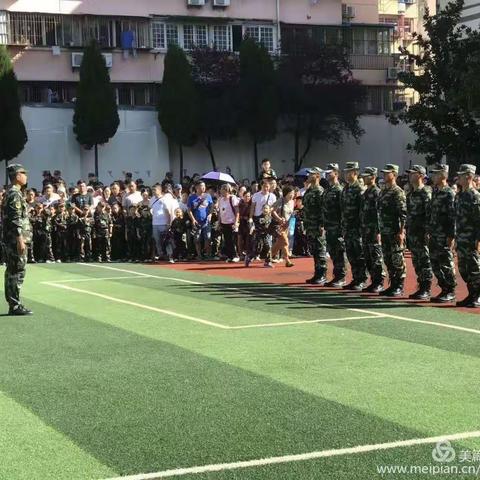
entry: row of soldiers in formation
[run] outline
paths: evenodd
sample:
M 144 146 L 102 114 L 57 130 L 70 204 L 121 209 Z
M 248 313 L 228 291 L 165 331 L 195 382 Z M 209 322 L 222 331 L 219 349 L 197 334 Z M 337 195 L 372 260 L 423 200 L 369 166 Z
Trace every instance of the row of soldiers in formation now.
M 411 253 L 419 288 L 409 298 L 443 303 L 456 301 L 456 278 L 453 249 L 456 249 L 459 271 L 468 288 L 468 297 L 457 302 L 457 306 L 480 308 L 480 194 L 474 187 L 475 165 L 463 164 L 457 173 L 459 190 L 457 195 L 448 183 L 449 165 L 436 164 L 430 172 L 434 188 L 425 185 L 426 169 L 416 164 L 408 171 L 410 187 L 407 194 L 397 184 L 398 166 L 390 163 L 383 168 L 384 186 L 381 190 L 376 183 L 378 169 L 368 166 L 361 173 L 358 162 L 348 162 L 344 171 L 346 186 L 342 187 L 338 179 L 340 172 L 338 164 L 330 164 L 325 172 L 316 167 L 309 170 L 309 187 L 304 196 L 304 222 L 315 265 L 315 274 L 307 283 L 379 294 L 390 297 L 403 297 L 406 273 L 405 250 L 407 246 Z M 332 260 L 334 279 L 327 283 L 327 250 Z M 434 274 L 442 292 L 431 299 L 431 288 Z M 346 286 L 345 253 L 350 264 L 353 280 Z M 320 185 L 320 175 L 326 173 L 330 186 L 325 191 Z M 387 268 L 390 285 L 384 290 L 384 263 Z M 366 285 L 368 274 L 372 284 Z M 358 180 L 363 177 L 364 187 Z

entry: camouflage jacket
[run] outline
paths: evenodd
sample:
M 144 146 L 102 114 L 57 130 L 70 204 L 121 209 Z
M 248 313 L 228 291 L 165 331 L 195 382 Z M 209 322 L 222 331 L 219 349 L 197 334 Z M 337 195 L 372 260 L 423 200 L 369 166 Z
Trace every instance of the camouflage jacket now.
M 378 201 L 379 219 L 380 231 L 382 235 L 396 235 L 404 228 L 407 214 L 407 209 L 405 193 L 397 184 L 393 187 L 384 186 L 379 195 Z
M 355 182 L 346 186 L 343 190 L 341 199 L 342 219 L 342 226 L 344 230 L 350 230 L 354 229 L 359 230 L 361 226 L 361 218 L 360 218 L 363 196 L 363 189 L 359 182 L 355 180 Z
M 471 244 L 476 241 L 480 241 L 480 192 L 474 189 L 470 189 L 459 193 L 458 193 L 455 201 L 456 221 L 457 243 L 462 244 L 466 243 Z
M 102 213 L 95 213 L 94 218 L 94 232 L 96 237 L 104 238 L 109 236 L 112 225 L 112 221 L 111 217 L 109 213 L 104 212 Z
M 410 189 L 406 197 L 407 203 L 407 222 L 406 224 L 409 234 L 424 234 L 426 230 L 426 224 L 428 223 L 430 216 L 431 202 L 432 196 L 431 187 L 425 186 L 419 189 Z
M 441 188 L 434 188 L 432 195 L 430 210 L 430 216 L 427 228 L 428 233 L 433 237 L 440 237 L 455 238 L 455 192 L 448 186 Z
M 53 218 L 53 222 L 55 227 L 55 232 L 58 233 L 64 233 L 67 231 L 68 225 L 68 217 L 69 217 L 68 213 L 64 212 L 65 213 L 60 213 L 56 214 Z
M 319 186 L 311 187 L 307 189 L 303 197 L 304 226 L 307 234 L 320 234 L 319 229 L 324 226 L 323 219 L 323 213 L 324 191 L 323 187 Z
M 3 237 L 4 244 L 9 244 L 16 243 L 17 237 L 22 236 L 27 243 L 32 241 L 32 229 L 30 221 L 30 217 L 28 211 L 28 207 L 20 187 L 14 184 L 8 191 L 5 197 L 2 207 Z
M 324 193 L 323 206 L 324 225 L 326 230 L 336 229 L 341 227 L 341 199 L 343 188 L 339 183 L 330 186 Z
M 376 184 L 367 188 L 364 193 L 362 198 L 361 215 L 360 214 L 362 230 L 365 232 L 369 232 L 377 234 L 379 233 L 379 219 L 377 203 L 380 192 L 379 188 Z

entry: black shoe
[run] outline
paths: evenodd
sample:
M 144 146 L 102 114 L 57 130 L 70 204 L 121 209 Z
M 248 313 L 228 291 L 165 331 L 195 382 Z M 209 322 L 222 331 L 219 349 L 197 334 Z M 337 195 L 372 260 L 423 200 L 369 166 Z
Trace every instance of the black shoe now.
M 346 290 L 353 290 L 356 285 L 356 283 L 357 282 L 353 281 L 351 282 L 347 285 L 343 286 L 343 289 Z
M 344 278 L 333 278 L 333 279 L 325 284 L 325 287 L 342 288 L 345 284 L 346 283 Z
M 366 285 L 364 282 L 359 282 L 361 283 L 357 283 L 351 287 L 352 290 L 362 292 L 364 289 Z
M 369 286 L 368 287 L 363 289 L 363 292 L 366 293 L 380 293 L 384 291 L 383 282 L 381 283 L 373 283 Z
M 438 296 L 431 299 L 431 302 L 436 303 L 447 303 L 455 301 L 456 297 L 455 296 L 455 292 L 450 290 L 442 290 L 442 291 Z
M 469 304 L 466 306 L 469 308 L 480 308 L 480 298 L 478 295 L 474 295 L 471 300 Z
M 394 289 L 394 285 L 392 284 L 387 288 L 380 292 L 379 291 L 379 295 L 384 296 L 389 296 L 393 289 Z
M 472 303 L 473 299 L 472 294 L 469 294 L 467 297 L 460 301 L 457 301 L 456 304 L 457 307 L 467 307 Z
M 306 283 L 309 284 L 321 285 L 324 286 L 327 282 L 327 280 L 325 276 L 323 275 L 319 275 L 315 274 L 312 278 L 306 280 Z
M 20 316 L 33 315 L 33 312 L 22 305 L 17 305 L 19 306 L 11 307 L 10 306 L 9 311 L 8 315 L 13 316 Z
M 426 301 L 430 300 L 431 296 L 431 292 L 430 289 L 423 288 L 419 288 L 417 291 L 409 296 L 409 299 L 416 300 L 421 300 Z
M 396 298 L 404 296 L 404 291 L 402 286 L 396 286 L 386 294 L 384 295 L 388 297 Z

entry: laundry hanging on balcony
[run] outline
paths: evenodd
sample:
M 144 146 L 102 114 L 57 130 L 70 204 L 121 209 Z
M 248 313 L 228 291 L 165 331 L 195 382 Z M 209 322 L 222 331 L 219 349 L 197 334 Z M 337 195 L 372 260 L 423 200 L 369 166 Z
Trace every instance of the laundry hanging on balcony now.
M 137 57 L 137 50 L 136 52 L 137 45 L 135 33 L 133 30 L 127 30 L 122 32 L 121 37 L 121 45 L 123 52 L 123 57 L 125 60 L 129 58 L 131 52 L 133 57 Z

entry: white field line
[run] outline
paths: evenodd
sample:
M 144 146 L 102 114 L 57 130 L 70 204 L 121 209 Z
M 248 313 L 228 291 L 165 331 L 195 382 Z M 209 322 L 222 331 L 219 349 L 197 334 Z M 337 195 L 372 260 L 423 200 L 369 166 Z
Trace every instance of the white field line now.
M 40 283 L 45 284 L 49 284 L 53 283 L 57 284 L 70 283 L 100 281 L 120 280 L 127 279 L 133 279 L 131 280 L 139 279 L 143 279 L 144 277 L 136 275 L 137 276 L 128 276 L 106 277 L 93 277 L 89 278 L 67 279 L 62 280 L 44 281 Z
M 412 446 L 433 444 L 444 441 L 450 441 L 461 440 L 480 437 L 480 431 L 462 432 L 461 433 L 439 436 L 423 438 L 417 438 L 384 443 L 358 446 L 346 448 L 315 451 L 307 453 L 281 456 L 227 463 L 215 464 L 167 470 L 154 473 L 133 475 L 126 476 L 107 479 L 105 480 L 155 480 L 164 478 L 184 476 L 190 474 L 199 474 L 264 466 L 278 464 L 282 464 L 312 460 L 331 457 L 371 452 Z
M 46 282 L 46 284 L 50 286 L 93 296 L 114 302 L 120 303 L 136 307 L 170 316 L 188 320 L 199 323 L 222 329 L 230 329 L 227 326 L 217 323 L 191 316 L 182 314 L 169 310 L 162 309 L 130 301 L 115 297 L 113 297 L 95 292 L 90 291 L 64 285 L 52 282 Z
M 480 334 L 480 330 L 449 324 L 417 319 L 369 310 L 353 308 L 345 308 L 340 304 L 326 304 L 318 303 L 314 301 L 306 299 L 302 299 L 299 301 L 310 303 L 320 307 L 339 308 L 349 311 L 360 313 L 367 314 L 373 317 L 384 318 L 390 318 L 398 320 L 435 326 L 450 329 L 476 334 Z M 164 277 L 146 274 L 125 269 L 123 269 L 101 265 L 85 264 L 78 264 L 81 265 L 106 269 L 140 275 L 148 277 L 164 279 L 199 285 L 206 285 L 206 283 L 189 281 L 172 277 Z M 237 287 L 225 287 L 224 290 L 232 290 L 244 292 L 250 292 L 258 296 L 267 296 L 273 299 L 280 299 L 291 300 L 291 298 L 286 296 L 278 296 L 267 293 L 257 292 L 254 290 L 241 289 Z M 311 322 L 315 324 L 319 322 Z M 225 326 L 222 328 L 230 328 Z

